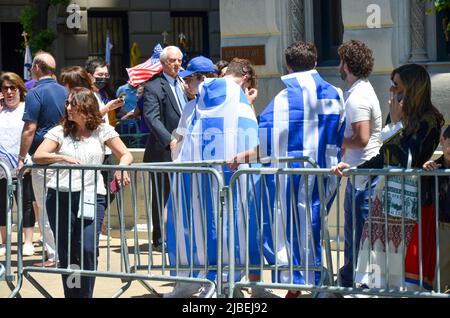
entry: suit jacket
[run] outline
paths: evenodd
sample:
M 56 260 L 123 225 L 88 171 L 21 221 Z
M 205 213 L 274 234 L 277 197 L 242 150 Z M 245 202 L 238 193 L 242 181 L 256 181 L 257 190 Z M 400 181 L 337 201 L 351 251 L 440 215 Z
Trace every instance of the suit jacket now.
M 144 85 L 144 89 L 143 114 L 146 122 L 150 130 L 150 135 L 147 141 L 144 156 L 144 162 L 172 162 L 170 148 L 170 143 L 172 139 L 172 134 L 178 126 L 181 114 L 176 98 L 173 93 L 169 83 L 162 73 Z

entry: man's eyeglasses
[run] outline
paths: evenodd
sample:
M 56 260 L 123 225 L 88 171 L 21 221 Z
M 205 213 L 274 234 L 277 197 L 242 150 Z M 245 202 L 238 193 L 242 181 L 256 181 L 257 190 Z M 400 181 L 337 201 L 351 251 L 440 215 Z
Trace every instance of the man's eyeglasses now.
M 14 93 L 18 91 L 18 87 L 14 86 L 3 86 L 2 85 L 1 90 L 4 93 L 8 93 L 9 90 Z
M 102 78 L 106 78 L 108 79 L 110 78 L 110 74 L 108 73 L 97 73 L 93 75 L 95 76 L 94 77 Z

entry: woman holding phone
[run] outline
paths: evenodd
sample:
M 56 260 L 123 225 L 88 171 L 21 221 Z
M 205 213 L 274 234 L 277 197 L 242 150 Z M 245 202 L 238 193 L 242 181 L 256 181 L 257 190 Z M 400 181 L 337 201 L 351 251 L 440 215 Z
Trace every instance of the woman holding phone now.
M 393 94 L 390 105 L 392 123 L 401 122 L 402 128 L 394 132 L 385 139 L 379 154 L 359 167 L 361 169 L 380 169 L 388 167 L 394 167 L 406 169 L 410 160 L 412 169 L 421 169 L 424 163 L 430 159 L 439 144 L 441 129 L 445 122 L 443 115 L 433 105 L 431 99 L 431 78 L 424 67 L 416 64 L 408 64 L 395 69 L 392 73 L 392 86 L 391 90 Z M 402 270 L 404 263 L 402 244 L 409 249 L 409 245 L 414 232 L 417 228 L 418 220 L 403 218 L 388 215 L 388 233 L 385 233 L 385 211 L 383 211 L 383 194 L 384 182 L 379 181 L 372 205 L 371 217 L 365 224 L 361 241 L 356 277 L 356 281 L 369 287 L 380 287 L 372 284 L 381 284 L 381 288 L 385 288 L 385 283 L 389 280 L 390 287 L 399 286 L 406 282 L 406 287 L 410 289 L 417 289 L 417 283 L 407 278 Z M 434 272 L 433 265 L 428 266 L 424 264 L 424 284 L 430 283 Z M 332 172 L 338 176 L 342 176 L 344 170 L 351 167 L 345 163 L 341 163 L 332 168 Z M 433 210 L 422 207 L 422 224 L 425 224 L 424 219 Z M 423 259 L 427 259 L 427 253 L 433 253 L 431 248 L 427 249 L 424 243 Z M 374 273 L 370 273 L 369 265 L 379 267 Z M 385 260 L 389 256 L 389 268 L 385 269 Z M 402 232 L 402 220 L 404 225 L 404 236 L 397 234 Z M 368 250 L 372 256 L 369 264 Z M 373 233 L 369 236 L 370 227 Z M 379 275 L 374 278 L 370 275 Z M 373 242 L 369 242 L 370 236 Z
M 0 161 L 6 164 L 11 170 L 13 177 L 15 176 L 15 171 L 18 162 L 22 130 L 24 125 L 22 119 L 25 108 L 25 98 L 27 91 L 24 83 L 18 74 L 7 72 L 1 75 L 0 80 Z M 34 255 L 34 249 L 32 241 L 35 223 L 35 212 L 33 206 L 34 196 L 32 187 L 30 174 L 25 174 L 23 178 L 23 230 L 25 238 L 24 242 L 23 251 L 23 256 L 30 256 Z M 7 193 L 7 185 L 4 173 L 0 169 L 0 231 L 3 244 L 5 243 L 6 237 L 6 216 L 8 208 L 5 201 Z M 0 244 L 0 256 L 5 255 L 6 251 L 4 246 Z M 17 200 L 17 191 L 15 191 L 16 198 Z

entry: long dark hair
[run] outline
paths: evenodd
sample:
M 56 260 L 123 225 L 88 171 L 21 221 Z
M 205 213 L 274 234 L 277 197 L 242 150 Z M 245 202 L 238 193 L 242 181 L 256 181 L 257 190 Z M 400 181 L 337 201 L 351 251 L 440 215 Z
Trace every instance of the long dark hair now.
M 86 88 L 79 87 L 72 89 L 67 99 L 73 101 L 77 112 L 84 115 L 86 128 L 90 131 L 95 131 L 103 122 L 103 120 L 99 110 L 98 102 L 93 92 Z M 78 128 L 75 122 L 69 120 L 68 115 L 67 108 L 61 123 L 63 127 L 65 137 L 70 135 L 75 138 Z
M 440 130 L 445 123 L 445 119 L 438 109 L 432 104 L 431 97 L 431 80 L 427 71 L 423 66 L 416 64 L 407 64 L 395 69 L 392 73 L 392 79 L 397 74 L 398 74 L 405 88 L 403 103 L 403 112 L 405 116 L 404 120 L 406 133 L 411 134 L 416 133 L 419 128 L 421 120 L 423 119 L 424 115 L 431 115 L 435 120 Z

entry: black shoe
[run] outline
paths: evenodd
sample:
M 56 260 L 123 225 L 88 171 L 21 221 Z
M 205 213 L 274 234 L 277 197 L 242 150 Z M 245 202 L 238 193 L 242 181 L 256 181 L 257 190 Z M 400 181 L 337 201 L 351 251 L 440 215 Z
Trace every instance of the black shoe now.
M 159 243 L 161 244 L 154 245 L 156 244 L 152 244 L 152 251 L 155 252 L 162 253 L 163 245 L 164 244 Z M 167 254 L 167 248 L 165 245 L 165 251 Z

